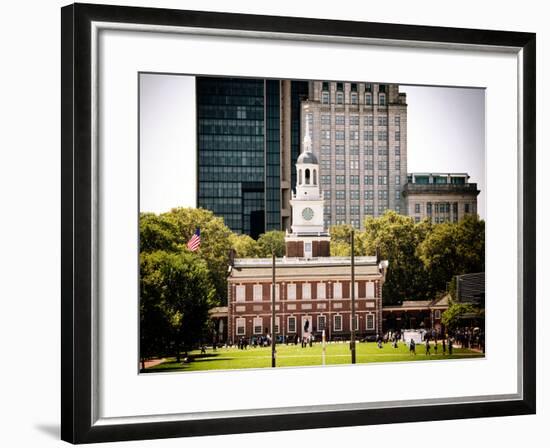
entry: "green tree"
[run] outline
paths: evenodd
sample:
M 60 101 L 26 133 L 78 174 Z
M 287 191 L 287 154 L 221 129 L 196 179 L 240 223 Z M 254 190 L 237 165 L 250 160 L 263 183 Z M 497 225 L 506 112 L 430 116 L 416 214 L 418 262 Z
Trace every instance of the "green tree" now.
M 383 216 L 376 218 L 368 217 L 365 221 L 365 231 L 361 238 L 364 254 L 375 254 L 377 249 L 381 258 L 389 261 L 387 276 L 383 288 L 384 303 L 391 304 L 399 303 L 404 300 L 427 299 L 433 297 L 433 292 L 430 286 L 429 276 L 422 262 L 416 253 L 416 249 L 430 228 L 430 224 L 423 222 L 416 225 L 411 218 L 398 214 L 393 211 L 387 211 Z
M 353 229 L 353 226 L 346 224 L 336 225 L 330 227 L 331 243 L 331 256 L 351 256 L 351 233 Z M 354 252 L 356 256 L 367 255 L 364 251 L 363 237 L 362 232 L 356 230 L 354 234 Z
M 446 327 L 449 331 L 453 332 L 459 325 L 461 316 L 468 313 L 477 313 L 480 311 L 473 306 L 474 305 L 463 303 L 457 303 L 455 302 L 450 305 L 448 309 L 442 313 L 441 321 Z
M 260 248 L 258 242 L 249 236 L 244 234 L 240 235 L 232 233 L 230 236 L 230 241 L 231 245 L 236 252 L 236 257 L 241 258 L 253 258 L 258 257 L 260 252 Z
M 157 215 L 153 213 L 141 213 L 139 222 L 140 236 L 140 253 L 160 250 L 172 252 L 178 250 L 177 230 L 175 224 L 162 215 Z
M 179 358 L 182 350 L 187 351 L 199 341 L 208 322 L 208 312 L 212 305 L 216 290 L 212 287 L 206 262 L 189 252 L 184 251 L 173 253 L 162 251 L 140 253 L 140 331 L 142 360 L 148 356 L 173 353 Z
M 276 257 L 281 257 L 285 255 L 285 232 L 273 230 L 260 235 L 257 242 L 259 249 L 259 257 L 271 257 L 272 251 L 276 251 L 275 252 Z
M 193 254 L 207 263 L 210 279 L 216 290 L 216 300 L 218 304 L 226 303 L 227 293 L 226 273 L 229 260 L 229 251 L 231 247 L 230 237 L 232 233 L 224 223 L 222 218 L 216 216 L 210 211 L 198 208 L 175 208 L 154 218 L 147 214 L 142 214 L 140 224 L 140 240 L 142 249 L 150 252 L 155 250 L 178 251 L 187 251 L 186 244 L 198 227 L 201 232 L 201 247 Z M 149 224 L 151 222 L 156 225 Z
M 468 215 L 457 223 L 444 223 L 433 226 L 419 246 L 417 252 L 425 267 L 430 273 L 433 290 L 444 291 L 454 276 L 468 273 L 481 272 L 485 271 L 485 223 L 476 216 Z

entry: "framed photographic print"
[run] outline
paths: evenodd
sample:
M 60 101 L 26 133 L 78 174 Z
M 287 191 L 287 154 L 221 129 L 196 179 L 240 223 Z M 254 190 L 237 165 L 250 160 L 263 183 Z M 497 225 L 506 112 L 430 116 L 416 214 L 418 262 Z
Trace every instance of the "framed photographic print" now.
M 527 414 L 535 412 L 535 34 L 527 33 L 96 5 L 74 4 L 62 8 L 62 439 L 74 443 L 221 434 Z

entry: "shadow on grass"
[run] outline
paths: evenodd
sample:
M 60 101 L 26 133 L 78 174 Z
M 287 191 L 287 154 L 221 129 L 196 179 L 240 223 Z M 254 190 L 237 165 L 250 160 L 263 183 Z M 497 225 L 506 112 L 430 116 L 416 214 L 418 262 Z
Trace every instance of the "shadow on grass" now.
M 139 373 L 148 373 L 169 372 L 189 370 L 192 364 L 195 364 L 213 361 L 230 361 L 234 359 L 230 357 L 220 357 L 221 353 L 207 353 L 205 354 L 194 354 L 187 357 L 188 361 L 186 362 L 182 361 L 178 363 L 174 358 L 157 365 L 145 369 L 141 369 Z M 183 354 L 181 359 L 184 359 Z
M 220 354 L 216 353 L 206 353 L 204 354 L 197 354 L 189 355 L 188 358 L 192 360 L 194 360 L 200 358 L 216 358 L 220 356 Z

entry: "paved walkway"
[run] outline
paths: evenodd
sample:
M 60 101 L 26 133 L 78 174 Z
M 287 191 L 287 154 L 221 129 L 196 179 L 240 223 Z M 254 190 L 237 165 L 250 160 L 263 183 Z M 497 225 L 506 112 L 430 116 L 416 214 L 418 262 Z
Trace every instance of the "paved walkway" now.
M 163 357 L 162 359 L 152 359 L 147 361 L 146 360 L 144 364 L 146 369 L 149 368 L 153 367 L 162 363 L 166 361 Z

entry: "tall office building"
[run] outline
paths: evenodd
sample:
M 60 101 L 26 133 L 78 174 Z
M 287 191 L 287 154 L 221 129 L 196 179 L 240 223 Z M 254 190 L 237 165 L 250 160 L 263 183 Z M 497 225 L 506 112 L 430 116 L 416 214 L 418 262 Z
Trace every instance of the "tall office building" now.
M 407 181 L 407 112 L 406 95 L 399 92 L 399 85 L 362 83 L 311 81 L 309 85 L 309 95 L 307 100 L 302 102 L 302 130 L 308 120 L 314 151 L 320 162 L 320 178 L 325 200 L 324 217 L 326 227 L 336 224 L 350 224 L 361 229 L 365 217 L 382 215 L 386 209 L 392 209 L 400 213 L 406 213 L 403 188 Z
M 211 210 L 217 215 L 223 217 L 226 224 L 235 232 L 248 234 L 255 238 L 265 231 L 290 228 L 290 187 L 296 174 L 293 164 L 298 156 L 300 136 L 300 102 L 308 92 L 308 82 L 218 77 L 196 77 L 197 116 L 198 186 L 198 206 Z

